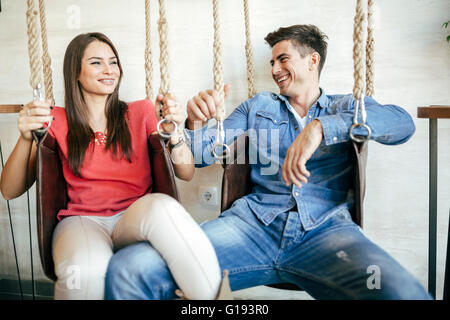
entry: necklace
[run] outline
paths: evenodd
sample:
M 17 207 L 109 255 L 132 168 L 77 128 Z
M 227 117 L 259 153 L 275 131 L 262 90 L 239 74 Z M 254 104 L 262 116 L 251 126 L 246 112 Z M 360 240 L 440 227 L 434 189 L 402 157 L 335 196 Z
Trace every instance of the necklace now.
M 94 132 L 94 143 L 97 145 L 106 145 L 107 136 L 104 132 L 96 131 L 98 132 Z

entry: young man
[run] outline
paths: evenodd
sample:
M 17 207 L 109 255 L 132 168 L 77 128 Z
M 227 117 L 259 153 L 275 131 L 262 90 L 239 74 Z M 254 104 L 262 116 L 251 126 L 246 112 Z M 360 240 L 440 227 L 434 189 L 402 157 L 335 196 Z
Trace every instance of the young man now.
M 256 161 L 252 165 L 252 193 L 238 200 L 217 219 L 201 224 L 214 246 L 222 270 L 228 269 L 231 289 L 236 290 L 259 285 L 287 282 L 296 284 L 317 299 L 430 299 L 429 295 L 418 282 L 386 252 L 366 238 L 351 218 L 349 211 L 353 204 L 353 196 L 350 190 L 353 172 L 352 152 L 349 131 L 352 122 L 355 100 L 352 95 L 326 95 L 319 85 L 319 78 L 326 56 L 327 46 L 326 37 L 317 27 L 309 25 L 296 25 L 271 32 L 265 39 L 272 48 L 272 77 L 279 87 L 280 94 L 262 92 L 238 106 L 224 122 L 227 143 L 231 143 L 235 137 L 245 131 L 249 134 Z M 164 261 L 149 243 L 139 243 L 120 250 L 111 261 L 107 276 L 106 297 L 114 299 L 174 299 L 177 287 Z M 188 102 L 188 132 L 197 167 L 213 163 L 212 148 L 215 138 L 215 128 L 207 129 L 207 121 L 214 116 L 219 101 L 217 92 L 201 92 Z M 401 107 L 381 104 L 366 96 L 367 124 L 372 130 L 371 139 L 380 143 L 393 145 L 405 142 L 413 135 L 415 128 L 412 119 Z M 377 270 L 378 281 L 370 280 Z M 354 133 L 365 135 L 364 129 Z

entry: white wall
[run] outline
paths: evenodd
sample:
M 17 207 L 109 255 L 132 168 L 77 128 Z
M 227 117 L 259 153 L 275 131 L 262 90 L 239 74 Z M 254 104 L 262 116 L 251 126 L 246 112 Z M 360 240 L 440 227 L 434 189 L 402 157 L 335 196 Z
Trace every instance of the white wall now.
M 444 40 L 449 31 L 440 27 L 448 18 L 450 2 L 433 0 L 376 0 L 375 61 L 375 98 L 382 103 L 393 103 L 404 107 L 414 118 L 417 129 L 412 139 L 404 145 L 392 147 L 371 143 L 367 173 L 367 190 L 364 228 L 367 236 L 389 252 L 426 286 L 427 282 L 428 196 L 428 121 L 417 117 L 417 107 L 434 104 L 450 104 L 450 44 Z M 92 31 L 99 31 L 108 35 L 118 48 L 125 74 L 120 94 L 124 100 L 136 100 L 145 97 L 144 53 L 145 37 L 143 0 L 119 1 L 93 0 L 46 0 L 48 38 L 54 78 L 54 91 L 57 104 L 63 105 L 62 59 L 68 42 L 77 34 Z M 251 28 L 255 59 L 256 86 L 258 90 L 277 90 L 270 77 L 269 59 L 270 50 L 263 40 L 265 35 L 279 27 L 302 23 L 317 24 L 329 37 L 329 51 L 326 64 L 322 74 L 321 85 L 328 94 L 351 92 L 353 83 L 352 50 L 352 34 L 354 10 L 354 1 L 344 0 L 275 1 L 271 0 L 250 0 Z M 210 0 L 167 1 L 171 62 L 171 88 L 183 104 L 200 90 L 212 87 L 212 5 Z M 25 21 L 25 1 L 3 0 L 0 18 L 0 104 L 27 102 L 31 97 Z M 232 91 L 227 103 L 228 114 L 247 97 L 247 90 L 244 45 L 245 41 L 242 4 L 241 0 L 220 1 L 225 81 L 232 84 Z M 440 120 L 439 127 L 438 262 L 438 297 L 441 297 L 445 263 L 445 251 L 450 203 L 450 120 Z M 221 187 L 221 167 L 215 165 L 208 168 L 197 169 L 194 181 L 188 184 L 179 181 L 183 203 L 198 221 L 214 218 L 219 211 L 203 208 L 198 202 L 198 187 L 204 185 Z M 29 278 L 29 259 L 26 196 L 11 201 L 17 245 L 19 249 L 21 271 Z M 0 277 L 15 278 L 15 269 L 6 204 L 0 200 Z M 17 115 L 4 115 L 0 116 L 0 138 L 5 158 L 9 155 L 18 137 L 16 126 Z M 157 1 L 153 0 L 152 19 L 155 74 L 155 92 L 159 87 L 157 16 Z M 70 29 L 68 25 L 73 17 L 67 10 L 74 4 L 81 10 L 80 28 Z M 39 279 L 43 278 L 35 245 L 34 258 Z M 31 192 L 32 214 L 35 212 L 34 187 Z

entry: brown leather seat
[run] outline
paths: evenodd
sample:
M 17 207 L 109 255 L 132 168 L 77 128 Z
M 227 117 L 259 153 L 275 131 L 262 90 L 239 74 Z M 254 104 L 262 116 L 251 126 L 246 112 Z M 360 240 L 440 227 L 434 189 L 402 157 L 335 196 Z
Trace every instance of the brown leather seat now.
M 249 139 L 248 135 L 241 135 L 230 147 L 230 160 L 223 163 L 224 172 L 223 173 L 221 211 L 227 210 L 236 200 L 251 192 L 252 186 L 250 177 L 251 167 L 249 163 L 249 155 L 248 153 Z M 354 154 L 353 152 L 355 166 L 354 183 L 355 204 L 351 213 L 353 221 L 362 227 L 363 219 L 363 203 L 365 191 L 365 171 L 367 160 L 367 155 L 368 151 L 367 142 L 361 144 L 353 142 Z M 272 287 L 289 290 L 302 290 L 295 285 L 288 283 L 268 285 Z
M 37 223 L 38 243 L 43 270 L 46 276 L 53 280 L 56 280 L 52 255 L 52 239 L 53 231 L 57 223 L 57 214 L 60 209 L 66 208 L 67 200 L 67 190 L 58 153 L 58 147 L 55 138 L 47 133 L 40 140 L 35 134 L 35 139 L 37 143 L 37 179 L 36 183 L 37 215 Z M 180 200 L 176 185 L 173 167 L 169 154 L 162 139 L 157 135 L 151 135 L 148 141 L 153 183 L 152 192 L 156 192 L 168 194 L 179 201 Z

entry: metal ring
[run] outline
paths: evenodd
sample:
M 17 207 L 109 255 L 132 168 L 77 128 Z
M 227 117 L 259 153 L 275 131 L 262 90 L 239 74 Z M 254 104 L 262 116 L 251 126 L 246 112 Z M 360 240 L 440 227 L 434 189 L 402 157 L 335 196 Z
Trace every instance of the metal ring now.
M 31 116 L 31 112 L 29 108 L 26 108 L 26 113 L 29 118 Z
M 213 148 L 212 152 L 216 160 L 223 160 L 228 158 L 230 154 L 230 148 L 227 144 L 221 143 L 216 142 L 213 146 Z M 216 153 L 216 149 L 218 147 L 222 147 L 226 149 L 219 155 Z
M 349 135 L 350 137 L 353 141 L 361 143 L 365 141 L 370 139 L 371 135 L 371 130 L 369 126 L 365 123 L 356 123 L 352 125 L 349 131 Z M 353 134 L 353 130 L 358 127 L 363 128 L 365 128 L 367 131 L 367 136 L 356 136 Z
M 177 124 L 174 120 L 170 120 L 162 119 L 158 122 L 157 126 L 157 130 L 159 135 L 164 138 L 168 139 L 172 137 L 178 130 L 178 126 Z M 167 133 L 161 130 L 161 124 L 164 122 L 168 123 L 172 122 L 173 123 L 175 127 L 173 131 L 171 133 Z
M 47 127 L 34 130 L 35 133 L 40 137 L 44 135 L 49 129 L 51 125 L 52 121 L 49 121 Z

